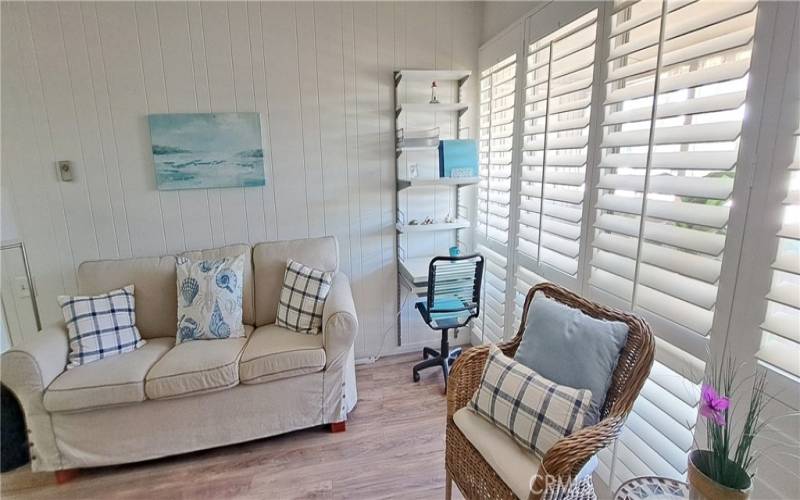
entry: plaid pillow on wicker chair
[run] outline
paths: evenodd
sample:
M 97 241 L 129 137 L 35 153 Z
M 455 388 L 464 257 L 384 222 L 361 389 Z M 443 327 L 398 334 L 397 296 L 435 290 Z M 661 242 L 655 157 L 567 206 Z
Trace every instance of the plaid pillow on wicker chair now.
M 468 406 L 475 412 L 507 433 L 522 446 L 530 450 L 540 459 L 559 440 L 582 427 L 583 420 L 591 401 L 591 391 L 584 389 L 576 389 L 556 384 L 503 354 L 497 346 L 491 345 L 488 359 L 485 365 L 480 384 Z

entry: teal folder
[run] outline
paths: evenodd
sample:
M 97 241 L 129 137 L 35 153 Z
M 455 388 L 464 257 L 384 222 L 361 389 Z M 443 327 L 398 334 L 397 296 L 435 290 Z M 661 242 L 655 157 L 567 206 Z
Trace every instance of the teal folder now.
M 470 139 L 468 140 L 442 140 L 439 144 L 439 171 L 440 177 L 477 177 L 479 172 L 478 167 L 478 161 L 477 142 Z

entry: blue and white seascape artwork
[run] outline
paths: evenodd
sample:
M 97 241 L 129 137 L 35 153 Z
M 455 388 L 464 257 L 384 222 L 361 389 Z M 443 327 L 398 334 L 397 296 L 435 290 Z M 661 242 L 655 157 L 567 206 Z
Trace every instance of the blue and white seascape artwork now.
M 169 190 L 265 186 L 265 178 L 259 113 L 193 113 L 189 114 L 149 114 L 149 123 L 157 186 L 159 190 Z

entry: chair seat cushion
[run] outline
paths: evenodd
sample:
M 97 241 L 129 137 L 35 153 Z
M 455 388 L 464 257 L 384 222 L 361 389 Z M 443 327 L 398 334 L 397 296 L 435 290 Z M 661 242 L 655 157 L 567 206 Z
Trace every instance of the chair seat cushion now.
M 532 483 L 538 472 L 540 461 L 535 455 L 517 444 L 514 439 L 467 407 L 463 407 L 453 415 L 453 421 L 461 432 L 480 454 L 486 462 L 498 475 L 517 497 L 524 499 L 528 497 Z M 592 474 L 597 466 L 597 459 L 594 455 L 576 476 L 576 480 L 582 479 Z
M 461 432 L 476 449 L 488 464 L 514 493 L 518 498 L 528 498 L 532 482 L 536 476 L 539 468 L 540 462 L 533 454 L 517 444 L 513 438 L 468 408 L 464 407 L 457 411 L 453 416 L 454 422 Z
M 150 338 L 145 345 L 135 351 L 104 359 L 76 367 L 61 374 L 50 384 L 44 395 L 44 405 L 47 410 L 53 412 L 82 410 L 107 406 L 140 402 L 145 400 L 145 377 L 153 365 L 174 346 L 174 337 Z
M 149 399 L 161 399 L 187 396 L 224 389 L 238 385 L 239 381 L 238 370 L 238 362 L 248 339 L 242 337 L 211 340 L 197 340 L 178 344 L 160 359 L 146 375 L 145 393 Z M 245 335 L 252 333 L 252 327 L 245 325 Z
M 295 332 L 272 323 L 258 328 L 250 335 L 239 365 L 239 376 L 242 384 L 255 384 L 303 374 L 321 371 L 325 367 L 326 361 L 322 335 L 309 335 Z

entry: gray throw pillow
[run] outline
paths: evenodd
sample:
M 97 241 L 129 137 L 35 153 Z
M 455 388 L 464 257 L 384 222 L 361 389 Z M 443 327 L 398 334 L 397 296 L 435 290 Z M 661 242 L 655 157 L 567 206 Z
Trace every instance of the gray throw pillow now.
M 622 349 L 627 339 L 628 325 L 622 322 L 595 319 L 578 310 L 548 298 L 540 293 L 535 295 L 530 308 L 524 334 L 514 359 L 556 383 L 578 389 L 589 389 L 592 393 L 591 404 L 583 425 L 593 425 L 599 421 L 600 412 Z

